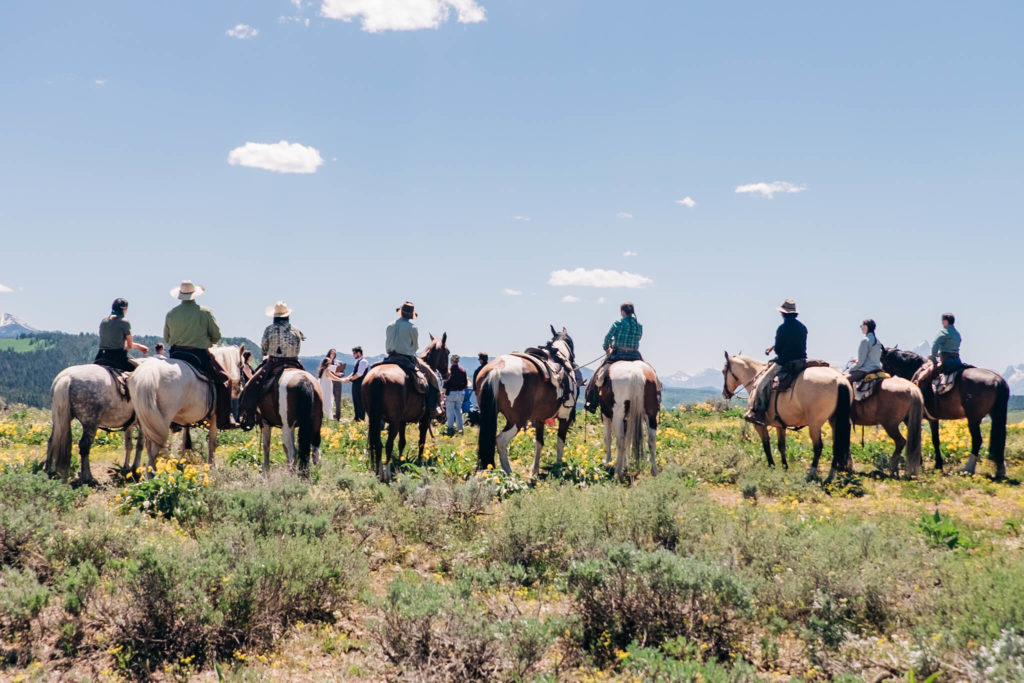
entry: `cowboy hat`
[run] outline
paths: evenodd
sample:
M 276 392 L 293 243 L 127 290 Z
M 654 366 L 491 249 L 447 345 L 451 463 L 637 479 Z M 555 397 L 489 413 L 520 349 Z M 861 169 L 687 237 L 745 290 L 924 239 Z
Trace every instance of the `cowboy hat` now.
M 171 288 L 170 293 L 171 296 L 180 300 L 185 301 L 193 300 L 205 292 L 205 288 L 201 285 L 196 285 L 190 280 L 185 280 L 178 286 Z
M 278 301 L 275 305 L 266 308 L 265 312 L 267 316 L 280 317 L 285 317 L 290 316 L 292 309 L 289 308 L 286 303 L 282 301 Z
M 396 313 L 397 313 L 405 318 L 408 313 L 407 317 L 414 319 L 418 317 L 418 315 L 415 311 L 413 302 L 407 301 L 402 304 L 403 305 L 396 309 Z
M 777 309 L 780 313 L 787 314 L 799 314 L 794 300 L 787 299 Z

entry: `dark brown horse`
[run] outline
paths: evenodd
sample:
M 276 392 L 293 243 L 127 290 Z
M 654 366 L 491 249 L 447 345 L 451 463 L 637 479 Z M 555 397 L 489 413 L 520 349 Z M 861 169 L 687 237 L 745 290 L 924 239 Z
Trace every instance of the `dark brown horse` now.
M 917 476 L 921 469 L 921 427 L 923 415 L 923 397 L 915 384 L 900 377 L 891 377 L 883 380 L 873 395 L 863 401 L 854 401 L 851 414 L 853 426 L 882 426 L 896 446 L 890 460 L 890 475 L 898 477 L 898 466 L 900 456 L 906 446 L 906 472 L 909 477 Z M 905 439 L 900 431 L 900 425 L 903 421 L 907 424 L 907 434 Z
M 480 411 L 480 432 L 478 448 L 478 468 L 483 469 L 494 466 L 494 455 L 497 448 L 502 468 L 507 472 L 511 472 L 507 449 L 515 435 L 532 421 L 536 429 L 533 474 L 538 475 L 540 457 L 543 447 L 545 420 L 558 417 L 557 463 L 561 463 L 568 429 L 575 417 L 575 410 L 579 389 L 575 374 L 573 342 L 564 327 L 560 333 L 551 325 L 552 338 L 543 348 L 534 350 L 559 382 L 559 386 L 548 380 L 531 359 L 518 354 L 503 355 L 491 361 L 481 369 L 477 376 L 474 388 L 479 399 Z M 497 418 L 499 413 L 505 416 L 506 424 L 499 436 L 497 432 Z M 560 372 L 565 379 L 563 384 L 557 379 Z
M 1005 380 L 995 372 L 979 368 L 968 368 L 962 371 L 953 389 L 940 396 L 935 395 L 929 380 L 919 381 L 921 375 L 930 370 L 930 361 L 913 352 L 896 349 L 883 349 L 882 361 L 884 369 L 891 374 L 914 381 L 923 394 L 926 417 L 930 424 L 935 458 L 935 468 L 942 471 L 943 463 L 940 447 L 939 420 L 967 419 L 971 440 L 971 455 L 960 472 L 974 474 L 982 443 L 980 424 L 986 415 L 991 417 L 989 456 L 995 463 L 997 480 L 1006 477 L 1006 468 L 1004 459 L 1009 388 Z
M 368 425 L 368 441 L 372 467 L 381 481 L 387 482 L 391 481 L 394 440 L 398 437 L 399 457 L 403 455 L 406 442 L 405 429 L 407 423 L 415 422 L 419 424 L 418 459 L 422 459 L 431 416 L 426 409 L 426 396 L 408 389 L 406 372 L 398 365 L 385 364 L 372 367 L 365 375 L 361 386 L 363 402 L 367 407 Z M 430 342 L 419 357 L 432 369 L 447 379 L 449 371 L 449 350 L 446 346 L 447 336 L 445 332 L 439 340 L 430 335 Z M 389 426 L 386 447 L 386 463 L 382 461 L 384 447 L 380 435 L 384 421 Z

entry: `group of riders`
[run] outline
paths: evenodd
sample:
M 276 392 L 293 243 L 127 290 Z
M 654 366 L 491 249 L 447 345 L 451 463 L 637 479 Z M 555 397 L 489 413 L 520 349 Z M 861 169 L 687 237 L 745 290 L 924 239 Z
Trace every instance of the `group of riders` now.
M 259 402 L 285 368 L 303 369 L 298 357 L 304 334 L 290 323 L 291 309 L 282 301 L 265 310 L 272 319 L 261 339 L 262 362 L 245 385 L 239 400 L 239 421 L 234 420 L 231 409 L 231 387 L 229 375 L 209 351 L 222 337 L 213 313 L 195 301 L 206 289 L 187 280 L 169 291 L 180 302 L 166 314 L 163 338 L 169 349 L 169 358 L 186 361 L 210 379 L 216 390 L 215 411 L 218 429 L 251 428 L 257 423 Z M 784 319 L 776 331 L 774 344 L 765 350 L 765 355 L 776 353 L 751 390 L 746 420 L 764 425 L 775 379 L 783 373 L 796 377 L 807 365 L 807 327 L 797 319 L 799 314 L 794 300 L 787 300 L 777 309 Z M 411 389 L 426 396 L 426 409 L 431 415 L 439 403 L 440 385 L 436 374 L 417 354 L 419 340 L 414 303 L 406 301 L 396 310 L 397 318 L 386 328 L 385 347 L 387 355 L 379 364 L 395 364 L 406 372 Z M 605 355 L 586 391 L 585 408 L 592 413 L 597 410 L 600 392 L 613 362 L 643 360 L 638 347 L 644 330 L 630 301 L 620 305 L 620 319 L 612 324 L 602 343 Z M 99 349 L 94 362 L 130 373 L 138 364 L 127 355 L 132 348 L 148 354 L 148 348 L 134 341 L 126 314 L 129 302 L 121 297 L 113 301 L 111 313 L 99 325 Z M 845 373 L 854 384 L 882 373 L 882 346 L 875 334 L 876 323 L 869 318 L 861 323 L 862 335 L 857 356 Z M 961 339 L 951 312 L 941 317 L 942 327 L 932 345 L 933 374 L 951 375 L 963 367 L 959 354 Z

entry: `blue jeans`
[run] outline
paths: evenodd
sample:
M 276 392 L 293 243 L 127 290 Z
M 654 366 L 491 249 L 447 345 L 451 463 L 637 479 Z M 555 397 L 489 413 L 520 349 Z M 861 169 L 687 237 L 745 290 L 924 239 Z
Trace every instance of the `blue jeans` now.
M 454 428 L 459 431 L 463 431 L 463 425 L 462 404 L 465 392 L 464 390 L 447 392 L 445 401 L 446 413 L 446 422 L 448 430 Z

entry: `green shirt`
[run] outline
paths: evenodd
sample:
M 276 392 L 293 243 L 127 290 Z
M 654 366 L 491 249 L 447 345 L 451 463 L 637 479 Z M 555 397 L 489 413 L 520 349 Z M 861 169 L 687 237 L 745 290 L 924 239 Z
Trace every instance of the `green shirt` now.
M 959 333 L 952 324 L 941 330 L 938 334 L 933 343 L 931 351 L 931 356 L 936 356 L 940 353 L 944 353 L 959 354 L 961 342 L 961 337 Z
M 99 350 L 125 350 L 125 339 L 131 334 L 131 327 L 129 322 L 123 318 L 123 316 L 112 314 L 101 320 L 99 327 Z
M 410 320 L 400 317 L 386 329 L 386 344 L 385 349 L 388 354 L 395 354 L 415 356 L 418 348 L 418 331 L 414 323 Z
M 642 325 L 632 316 L 625 316 L 613 324 L 606 335 L 602 348 L 606 351 L 611 348 L 637 349 L 642 335 Z
M 183 301 L 166 315 L 163 336 L 166 343 L 171 346 L 180 346 L 207 349 L 221 340 L 221 334 L 215 318 L 209 309 L 200 306 L 194 301 Z

